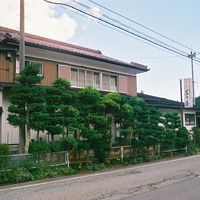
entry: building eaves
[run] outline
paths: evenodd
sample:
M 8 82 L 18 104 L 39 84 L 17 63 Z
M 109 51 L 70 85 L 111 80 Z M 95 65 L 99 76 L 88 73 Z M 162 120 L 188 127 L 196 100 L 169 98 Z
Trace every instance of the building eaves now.
M 138 93 L 137 96 L 145 100 L 145 102 L 156 107 L 163 108 L 175 108 L 180 109 L 181 105 L 181 102 L 176 101 L 160 97 L 149 95 L 141 93 Z
M 69 54 L 87 58 L 105 62 L 108 63 L 119 65 L 140 70 L 141 72 L 145 72 L 149 70 L 147 66 L 133 62 L 129 63 L 103 55 L 101 51 L 83 47 L 76 45 L 71 44 L 62 42 L 60 41 L 50 39 L 43 37 L 30 34 L 26 33 L 25 35 L 25 39 L 26 45 L 32 46 L 40 48 Z M 3 27 L 0 26 L 0 41 L 11 41 L 18 44 L 19 42 L 19 31 Z

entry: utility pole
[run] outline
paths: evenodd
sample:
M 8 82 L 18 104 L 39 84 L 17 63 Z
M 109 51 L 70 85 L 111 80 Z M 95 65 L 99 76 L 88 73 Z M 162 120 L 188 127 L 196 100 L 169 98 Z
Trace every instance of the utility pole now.
M 182 87 L 182 79 L 180 79 L 180 95 L 181 103 L 180 107 L 181 117 L 181 122 L 183 126 L 183 104 L 184 106 L 183 101 Z
M 19 50 L 19 65 L 20 71 L 24 68 L 25 64 L 25 48 L 24 31 L 24 0 L 20 0 L 20 33 Z M 19 129 L 19 151 L 20 153 L 24 153 L 26 137 L 25 131 L 25 127 L 24 126 L 20 126 Z
M 193 62 L 193 58 L 197 57 L 196 56 L 196 55 L 195 51 L 194 54 L 191 50 L 191 54 L 187 55 L 189 56 L 187 57 L 191 59 L 191 63 L 192 77 L 192 88 L 193 102 L 193 106 L 195 106 L 195 94 L 194 81 L 194 77 Z
M 24 33 L 24 0 L 20 0 L 20 37 L 19 46 L 20 44 L 19 49 L 19 63 L 20 71 L 24 68 L 25 64 L 25 48 Z

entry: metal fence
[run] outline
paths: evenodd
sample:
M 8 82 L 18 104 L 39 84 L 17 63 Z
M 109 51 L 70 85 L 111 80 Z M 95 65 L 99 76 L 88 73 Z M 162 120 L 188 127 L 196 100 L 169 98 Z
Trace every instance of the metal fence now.
M 12 169 L 24 167 L 27 168 L 32 167 L 36 167 L 48 165 L 60 165 L 69 164 L 68 161 L 69 160 L 71 164 L 88 162 L 95 161 L 95 159 L 93 151 L 89 150 L 90 151 L 85 151 L 80 154 L 80 156 L 77 152 L 73 151 L 69 151 L 69 155 L 67 151 L 55 152 L 44 154 L 18 154 L 5 156 L 1 156 L 0 159 L 0 170 L 5 169 Z M 110 153 L 110 155 L 108 159 L 119 159 L 123 161 L 124 156 L 130 156 L 130 152 L 131 146 L 121 146 L 119 147 L 113 147 Z
M 60 151 L 62 152 L 55 152 L 44 154 L 18 154 L 5 156 L 1 156 L 0 159 L 0 170 L 8 169 L 23 168 L 21 167 L 27 168 L 45 166 L 51 166 L 68 164 L 69 166 L 69 160 L 71 164 L 88 162 L 95 161 L 94 153 L 91 151 L 86 151 L 81 153 L 81 155 L 74 151 L 70 151 L 69 154 L 65 151 Z M 112 160 L 114 159 L 119 160 L 123 163 L 124 158 L 133 156 L 134 152 L 131 146 L 115 146 L 117 147 L 112 147 L 108 160 Z M 170 155 L 175 152 L 185 152 L 187 155 L 187 147 L 180 149 L 174 149 L 161 152 L 160 153 L 168 154 Z M 154 152 L 150 151 L 148 155 L 158 155 L 158 152 Z

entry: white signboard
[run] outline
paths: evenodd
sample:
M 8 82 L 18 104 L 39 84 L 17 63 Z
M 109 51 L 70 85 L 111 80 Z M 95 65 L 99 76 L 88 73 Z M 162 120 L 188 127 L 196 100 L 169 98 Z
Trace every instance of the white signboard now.
M 193 97 L 192 90 L 193 92 L 192 85 L 192 80 L 191 78 L 187 78 L 185 79 L 184 80 L 184 103 L 186 108 L 193 107 Z

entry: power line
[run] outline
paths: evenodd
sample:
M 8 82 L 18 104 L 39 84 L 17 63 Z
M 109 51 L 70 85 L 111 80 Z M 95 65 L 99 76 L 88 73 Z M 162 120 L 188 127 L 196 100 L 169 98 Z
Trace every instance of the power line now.
M 108 25 L 100 22 L 101 21 L 95 21 L 98 23 L 103 26 L 104 26 L 108 28 L 124 35 L 130 38 L 133 38 L 143 43 L 154 47 L 155 48 L 159 49 L 159 50 L 167 52 L 166 51 L 166 50 L 162 48 L 157 46 L 158 45 L 152 44 L 150 43 L 138 38 L 139 37 L 134 37 L 134 36 L 122 31 L 119 31 L 119 30 Z M 81 14 L 80 13 L 75 11 L 75 10 L 72 9 L 68 10 L 76 14 L 85 18 L 87 18 L 85 15 Z M 64 9 L 68 9 L 66 7 L 59 5 L 58 6 Z M 182 56 L 178 55 L 176 55 L 176 57 L 181 57 L 182 59 Z
M 152 56 L 150 57 L 136 57 L 133 59 L 168 59 L 171 58 L 169 59 L 173 58 L 177 58 L 177 56 Z
M 169 48 L 163 45 L 159 44 L 158 43 L 153 41 L 149 39 L 134 33 L 120 26 L 114 24 L 105 20 L 88 13 L 73 6 L 66 3 L 58 3 L 47 0 L 44 0 L 45 2 L 50 3 L 56 5 L 63 5 L 67 7 L 71 8 L 84 14 L 96 19 L 109 25 L 121 30 L 137 37 L 153 44 L 163 48 L 167 50 L 177 54 L 184 57 L 188 58 L 187 54 L 186 53 L 184 54 L 177 51 Z M 197 59 L 196 62 L 198 62 Z M 200 64 L 200 61 L 199 62 Z
M 170 48 L 174 49 L 175 50 L 184 53 L 182 54 L 186 54 L 185 52 L 172 46 L 161 41 L 157 39 L 156 39 L 153 37 L 146 34 L 141 31 L 137 30 L 130 26 L 123 23 L 118 20 L 108 16 L 109 15 L 106 15 L 102 13 L 102 16 L 113 22 L 121 25 L 129 29 L 130 29 L 135 32 L 143 35 L 143 36 L 155 41 L 156 42 L 157 42 L 169 47 Z M 80 5 L 80 6 L 89 10 L 90 9 L 91 9 L 88 5 L 78 2 L 75 3 L 79 5 Z
M 171 38 L 160 33 L 144 25 L 129 18 L 115 11 L 111 10 L 111 9 L 100 4 L 95 2 L 96 1 L 91 0 L 87 0 L 90 2 L 110 12 L 123 18 L 135 24 L 137 24 L 137 25 L 146 29 L 164 38 L 170 40 L 170 41 L 175 43 L 185 48 L 193 51 L 199 54 L 200 54 L 200 52 L 197 51 L 181 43 L 176 41 L 173 39 L 171 39 Z
M 88 13 L 73 6 L 66 3 L 58 3 L 46 0 L 44 0 L 45 2 L 60 6 L 63 5 L 79 12 L 85 15 L 87 15 L 98 20 L 99 21 L 104 22 L 99 24 L 101 24 L 105 26 L 121 33 L 124 31 L 123 34 L 127 35 L 127 33 L 132 35 L 133 36 L 137 37 L 137 39 L 139 38 L 143 40 L 143 42 L 145 41 L 150 42 L 147 44 L 150 44 L 154 46 L 156 45 L 164 49 L 172 52 L 178 55 L 183 57 L 188 58 L 188 54 L 182 51 L 182 52 L 183 53 L 177 52 L 182 50 L 179 50 L 173 47 L 172 48 L 176 49 L 177 50 L 174 50 L 170 48 L 171 46 L 167 47 L 151 40 L 147 38 L 141 36 L 123 28 L 105 20 Z M 200 61 L 195 59 L 194 60 L 194 61 L 200 63 Z M 86 6 L 84 7 L 88 8 L 90 7 Z M 103 23 L 106 23 L 106 25 L 104 24 Z M 118 31 L 121 30 L 123 31 Z M 82 14 L 81 16 L 83 16 Z M 113 27 L 110 27 L 111 26 Z
M 166 50 L 160 47 L 159 47 L 155 44 L 150 43 L 138 38 L 138 37 L 131 35 L 125 32 L 119 31 L 119 30 L 108 25 L 100 22 L 101 21 L 95 21 L 98 23 L 110 29 L 127 36 L 127 37 L 136 39 L 137 40 L 146 44 L 153 46 L 153 47 L 163 51 L 167 51 Z M 115 22 L 117 22 L 125 26 L 126 27 L 130 28 L 135 31 L 144 35 L 165 45 L 183 53 L 183 54 L 187 54 L 187 57 L 183 57 L 186 59 L 188 58 L 188 54 L 185 52 L 181 50 L 171 46 L 150 36 L 142 32 L 132 28 L 132 27 L 125 25 L 117 20 L 114 19 L 104 14 L 102 14 L 102 16 L 106 16 L 109 19 Z M 83 14 L 80 14 L 80 13 L 72 9 L 70 9 L 68 10 L 78 15 L 86 18 L 87 17 Z M 75 3 L 77 4 L 87 9 L 91 9 L 92 8 L 82 3 L 78 2 Z M 68 9 L 66 7 L 59 5 L 58 6 L 64 9 Z M 177 56 L 183 58 L 182 55 L 176 55 L 177 58 Z M 199 65 L 200 65 L 200 63 L 195 63 Z M 196 61 L 198 62 L 198 60 L 193 60 Z M 174 52 L 171 53 L 175 54 Z M 73 1 L 75 2 L 75 0 Z M 53 1 L 52 3 L 54 3 Z

